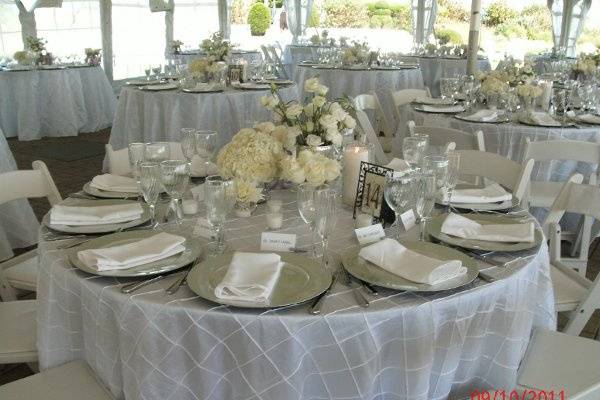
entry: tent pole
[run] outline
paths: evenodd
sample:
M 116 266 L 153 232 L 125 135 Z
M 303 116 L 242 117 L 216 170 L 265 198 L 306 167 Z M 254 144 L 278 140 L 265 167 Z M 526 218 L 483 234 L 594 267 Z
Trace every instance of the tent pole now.
M 100 0 L 100 18 L 101 26 L 103 66 L 105 72 L 110 82 L 113 82 L 113 61 L 112 38 L 112 4 L 111 0 Z
M 470 25 L 469 38 L 467 55 L 467 75 L 475 75 L 477 68 L 477 57 L 479 46 L 479 41 L 481 22 L 481 0 L 472 0 L 471 10 Z

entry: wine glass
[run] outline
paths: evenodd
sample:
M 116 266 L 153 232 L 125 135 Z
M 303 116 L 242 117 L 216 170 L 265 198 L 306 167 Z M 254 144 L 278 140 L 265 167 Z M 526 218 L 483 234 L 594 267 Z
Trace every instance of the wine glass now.
M 205 175 L 209 175 L 211 161 L 216 151 L 217 145 L 217 132 L 211 131 L 199 130 L 195 132 L 195 146 L 196 152 L 204 161 L 205 171 Z
M 414 176 L 408 175 L 397 177 L 391 177 L 387 179 L 384 191 L 384 197 L 387 203 L 394 212 L 395 213 L 396 237 L 400 239 L 401 230 L 400 215 L 409 209 L 414 197 L 415 192 L 414 188 L 415 180 Z
M 319 186 L 319 187 L 306 183 L 305 183 L 298 186 L 297 195 L 297 205 L 299 213 L 304 222 L 308 224 L 313 235 L 312 246 L 312 251 L 313 257 L 316 257 L 315 239 L 316 229 L 315 218 L 316 220 L 317 208 L 316 197 L 319 191 L 326 190 L 327 186 Z
M 147 66 L 144 70 L 144 72 L 146 76 L 146 81 L 150 81 L 150 77 L 152 69 L 150 66 Z
M 322 259 L 323 262 L 326 267 L 328 266 L 328 259 L 327 255 L 329 239 L 335 228 L 339 209 L 340 195 L 334 190 L 330 189 L 326 189 L 315 192 L 316 213 L 315 218 L 315 229 L 321 239 L 323 252 Z
M 144 157 L 145 161 L 159 163 L 166 160 L 170 159 L 170 146 L 168 142 L 153 142 L 145 144 L 145 155 Z
M 195 145 L 195 136 L 196 130 L 193 128 L 181 128 L 180 133 L 181 131 L 181 144 L 182 152 L 187 161 L 188 161 L 190 164 L 196 152 Z
M 428 146 L 428 137 L 418 136 L 408 136 L 403 139 L 403 144 L 402 151 L 404 160 L 408 162 L 413 168 L 419 165 L 424 156 Z
M 152 162 L 143 162 L 139 164 L 140 180 L 140 187 L 145 202 L 149 205 L 151 214 L 151 224 L 155 226 L 155 209 L 162 186 L 160 178 L 161 176 L 160 167 L 158 163 Z
M 153 67 L 152 70 L 152 71 L 155 77 L 155 80 L 160 80 L 160 76 L 162 69 L 162 65 L 158 65 L 157 67 Z
M 145 143 L 130 143 L 128 146 L 128 150 L 129 164 L 131 169 L 132 175 L 136 180 L 139 186 L 140 181 L 139 172 L 139 164 L 144 161 L 145 151 Z
M 175 213 L 177 224 L 181 223 L 183 213 L 181 201 L 189 183 L 190 175 L 190 165 L 188 162 L 180 160 L 168 160 L 160 163 L 161 177 L 161 181 L 167 193 L 171 198 L 171 202 L 168 209 L 173 209 Z
M 440 196 L 443 200 L 445 197 L 445 191 L 447 187 L 448 171 L 448 166 L 449 164 L 448 157 L 444 155 L 432 155 L 424 157 L 423 162 L 423 172 L 428 173 L 432 173 L 436 178 L 436 191 Z
M 452 195 L 455 188 L 458 183 L 460 172 L 460 153 L 454 151 L 450 151 L 446 156 L 448 160 L 448 167 L 447 180 L 446 184 L 448 192 L 448 208 L 451 208 Z
M 206 210 L 206 217 L 208 222 L 214 230 L 216 235 L 217 240 L 215 244 L 208 249 L 211 256 L 222 253 L 226 247 L 224 243 L 224 226 L 227 216 L 235 203 L 235 186 L 234 181 L 220 176 L 215 175 L 207 177 L 204 187 L 205 194 L 204 199 Z
M 419 176 L 418 186 L 419 184 L 417 199 L 415 208 L 421 224 L 420 240 L 424 240 L 425 224 L 434 207 L 437 188 L 436 185 L 436 176 L 431 173 L 424 173 Z

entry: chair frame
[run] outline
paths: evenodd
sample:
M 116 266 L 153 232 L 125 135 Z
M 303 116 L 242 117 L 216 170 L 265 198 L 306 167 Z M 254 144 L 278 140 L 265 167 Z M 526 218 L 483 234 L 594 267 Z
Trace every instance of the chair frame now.
M 394 118 L 396 123 L 396 127 L 395 132 L 397 132 L 402 125 L 402 116 L 400 112 L 400 107 L 409 104 L 419 97 L 431 97 L 430 91 L 428 87 L 425 87 L 425 89 L 405 89 L 394 91 L 390 89 L 388 93 L 393 103 Z
M 418 134 L 429 134 L 430 142 L 434 141 L 433 145 L 442 146 L 450 142 L 454 142 L 456 145 L 456 150 L 477 150 L 485 152 L 486 150 L 484 135 L 482 130 L 478 130 L 473 134 L 464 131 L 451 128 L 432 126 L 418 126 L 412 121 L 407 121 L 408 131 L 411 136 Z M 443 136 L 445 139 L 442 144 L 439 140 Z

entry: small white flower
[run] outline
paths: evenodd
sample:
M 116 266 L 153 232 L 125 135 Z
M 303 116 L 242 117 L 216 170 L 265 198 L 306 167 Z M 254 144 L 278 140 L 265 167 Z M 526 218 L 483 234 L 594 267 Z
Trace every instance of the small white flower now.
M 310 118 L 311 117 L 314 115 L 314 110 L 315 108 L 313 104 L 309 104 L 304 107 L 304 112 L 306 116 Z
M 320 146 L 323 142 L 320 136 L 319 136 L 311 134 L 307 136 L 306 141 L 307 145 L 311 147 L 315 147 Z
M 266 96 L 262 96 L 260 99 L 261 105 L 268 109 L 272 109 L 276 107 L 278 105 L 279 101 L 277 97 L 272 95 L 268 95 Z
M 319 85 L 316 92 L 317 93 L 321 96 L 325 96 L 328 92 L 329 88 L 327 86 L 323 85 Z
M 312 104 L 317 107 L 321 107 L 325 104 L 326 100 L 326 98 L 322 96 L 315 96 L 312 101 Z
M 343 122 L 346 127 L 350 129 L 354 129 L 356 126 L 356 122 L 354 118 L 352 116 L 348 115 L 347 115 Z
M 320 124 L 327 129 L 333 129 L 337 128 L 337 120 L 333 115 L 329 114 L 323 114 L 319 120 Z
M 297 103 L 292 103 L 286 110 L 285 114 L 287 118 L 292 119 L 296 119 L 302 113 L 303 109 L 301 105 Z
M 325 138 L 329 141 L 334 145 L 339 147 L 342 143 L 343 137 L 337 130 L 338 129 L 328 129 Z
M 305 81 L 304 88 L 305 91 L 309 93 L 317 93 L 321 85 L 317 77 L 314 78 L 311 78 Z
M 309 132 L 313 132 L 314 130 L 314 123 L 311 121 L 307 121 L 306 124 L 306 131 Z

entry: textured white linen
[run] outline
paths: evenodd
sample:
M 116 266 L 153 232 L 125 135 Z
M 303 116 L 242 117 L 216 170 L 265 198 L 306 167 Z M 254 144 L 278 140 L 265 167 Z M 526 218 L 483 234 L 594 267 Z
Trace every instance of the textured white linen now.
M 39 224 L 28 201 L 24 200 L 16 200 L 6 203 L 0 205 L 0 261 L 7 259 L 13 256 L 12 249 L 27 247 L 37 243 L 37 233 L 39 229 Z M 0 130 L 0 173 L 12 171 L 18 169 L 16 163 L 1 129 Z
M 545 125 L 555 127 L 560 127 L 561 123 L 545 112 L 533 112 L 530 116 L 531 121 L 537 124 L 541 125 Z
M 321 316 L 308 315 L 306 305 L 270 310 L 240 310 L 203 301 L 184 286 L 173 296 L 165 296 L 164 289 L 172 280 L 146 287 L 129 296 L 120 293 L 120 285 L 130 280 L 90 276 L 69 265 L 65 250 L 54 250 L 57 242 L 42 242 L 38 301 L 38 348 L 41 368 L 45 369 L 75 359 L 85 359 L 118 399 L 137 400 L 214 400 L 233 399 L 280 400 L 349 399 L 440 400 L 467 397 L 473 387 L 484 389 L 511 387 L 514 383 L 519 363 L 528 344 L 532 327 L 555 329 L 554 306 L 546 245 L 531 259 L 517 261 L 497 272 L 503 279 L 491 284 L 478 280 L 463 289 L 440 294 L 381 291 L 367 310 L 358 306 L 350 288 L 338 283 L 324 304 Z M 253 252 L 257 250 L 265 225 L 266 205 L 260 205 L 251 218 L 231 219 L 226 224 L 227 245 L 233 250 Z M 352 210 L 341 209 L 330 243 L 332 265 L 337 265 L 341 252 L 359 248 L 353 230 Z M 294 192 L 276 191 L 271 195 L 283 200 L 284 228 L 281 233 L 297 233 L 299 246 L 310 246 L 312 235 L 297 213 Z M 195 221 L 183 223 L 193 232 Z
M 50 223 L 58 225 L 97 225 L 132 221 L 140 217 L 143 213 L 143 209 L 139 203 L 131 203 L 129 204 L 122 204 L 102 206 L 77 206 L 57 205 L 53 206 L 50 212 Z
M 502 202 L 512 200 L 512 194 L 507 192 L 503 187 L 496 183 L 494 183 L 483 188 L 462 188 L 453 190 L 452 195 L 452 203 L 481 203 L 479 204 Z
M 137 183 L 133 178 L 111 174 L 103 174 L 94 177 L 90 183 L 90 186 L 97 189 L 106 191 L 127 192 L 138 192 L 139 190 Z
M 227 271 L 221 282 L 215 288 L 215 296 L 222 299 L 267 304 L 280 276 L 283 264 L 279 255 L 274 253 L 257 253 L 235 252 Z
M 10 72 L 0 72 L 0 104 L 0 126 L 7 138 L 18 136 L 20 140 L 32 140 L 47 136 L 74 136 L 81 132 L 92 132 L 107 128 L 112 124 L 116 103 L 113 90 L 103 70 L 99 67 L 84 67 L 58 70 L 41 70 Z
M 450 99 L 444 99 L 437 97 L 417 97 L 414 102 L 419 104 L 428 105 L 448 105 L 454 102 Z
M 534 224 L 531 222 L 511 224 L 488 224 L 484 225 L 463 216 L 452 213 L 447 216 L 442 225 L 441 232 L 445 234 L 462 238 L 496 242 L 533 242 L 534 238 Z
M 581 121 L 582 122 L 594 125 L 595 124 L 600 124 L 600 116 L 592 114 L 587 113 L 577 116 L 577 120 Z
M 463 116 L 463 118 L 476 122 L 480 122 L 482 121 L 487 122 L 496 120 L 498 118 L 499 114 L 498 110 L 484 109 L 482 109 L 472 114 L 467 116 Z
M 422 105 L 422 109 L 425 111 L 430 112 L 439 112 L 458 113 L 464 111 L 464 107 L 460 105 L 442 106 L 438 106 Z
M 185 241 L 185 237 L 162 232 L 152 236 L 132 243 L 99 249 L 90 249 L 78 251 L 77 256 L 79 260 L 89 267 L 101 271 L 121 269 L 126 269 L 160 260 L 183 252 L 186 248 L 182 245 Z
M 441 261 L 412 251 L 400 244 L 397 240 L 386 238 L 378 242 L 363 248 L 359 251 L 359 256 L 370 262 L 391 273 L 397 275 L 414 282 L 434 285 L 465 274 L 468 270 L 462 264 L 460 260 Z

